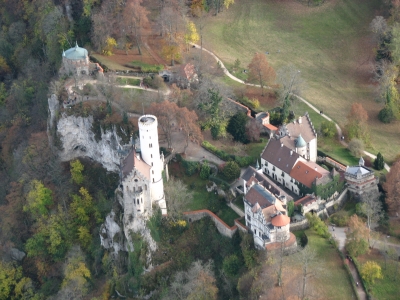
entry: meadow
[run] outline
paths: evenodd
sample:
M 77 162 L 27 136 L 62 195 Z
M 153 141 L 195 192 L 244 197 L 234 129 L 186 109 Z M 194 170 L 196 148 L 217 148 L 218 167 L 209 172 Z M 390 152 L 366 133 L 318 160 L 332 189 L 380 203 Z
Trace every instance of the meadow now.
M 241 62 L 241 68 L 246 68 L 255 52 L 265 52 L 270 63 L 276 70 L 287 64 L 292 64 L 301 71 L 301 76 L 307 81 L 302 96 L 322 110 L 341 126 L 345 124 L 352 103 L 361 102 L 370 115 L 371 144 L 367 149 L 374 153 L 382 152 L 389 161 L 394 159 L 400 147 L 399 128 L 398 123 L 385 125 L 378 121 L 377 115 L 381 107 L 374 99 L 376 88 L 371 79 L 374 61 L 374 51 L 375 45 L 368 25 L 382 8 L 380 0 L 331 0 L 318 7 L 308 7 L 294 0 L 279 1 L 252 0 L 254 1 L 237 0 L 230 8 L 217 16 L 209 19 L 205 28 L 203 43 L 204 47 L 214 52 L 227 65 L 233 65 L 235 60 L 239 58 Z

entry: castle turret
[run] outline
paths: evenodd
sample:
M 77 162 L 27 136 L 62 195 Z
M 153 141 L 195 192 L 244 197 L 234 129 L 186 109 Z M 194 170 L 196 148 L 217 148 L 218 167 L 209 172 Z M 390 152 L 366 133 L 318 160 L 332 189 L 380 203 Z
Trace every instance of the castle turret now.
M 158 203 L 163 211 L 163 213 L 166 213 L 166 209 L 164 197 L 163 183 L 162 172 L 163 168 L 163 164 L 161 156 L 159 151 L 158 132 L 158 125 L 157 118 L 152 115 L 145 115 L 140 117 L 138 122 L 139 128 L 139 135 L 141 152 L 141 156 L 144 161 L 151 167 L 150 177 L 151 189 L 151 196 L 152 200 Z

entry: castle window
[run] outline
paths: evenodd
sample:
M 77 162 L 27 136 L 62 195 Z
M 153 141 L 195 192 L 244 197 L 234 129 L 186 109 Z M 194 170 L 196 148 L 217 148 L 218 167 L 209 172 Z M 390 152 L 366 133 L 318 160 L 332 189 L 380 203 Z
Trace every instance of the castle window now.
M 139 204 L 139 199 L 137 199 L 137 204 Z
M 147 185 L 145 185 L 145 190 L 147 190 Z
M 149 148 L 152 148 L 152 144 L 149 144 Z
M 143 199 L 141 197 L 141 202 L 143 205 Z
M 151 158 L 153 158 L 152 154 L 151 153 Z
M 155 181 L 153 177 L 153 179 L 153 184 Z
M 152 170 L 152 174 L 154 174 L 154 170 Z
M 151 166 L 153 166 L 153 162 L 152 161 Z

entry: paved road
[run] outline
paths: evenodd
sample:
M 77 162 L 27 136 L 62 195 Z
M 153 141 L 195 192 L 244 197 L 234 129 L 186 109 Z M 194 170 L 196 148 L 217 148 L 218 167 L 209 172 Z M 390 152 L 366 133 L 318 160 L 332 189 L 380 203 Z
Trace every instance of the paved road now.
M 220 64 L 221 68 L 226 76 L 237 82 L 241 83 L 245 85 L 257 87 L 261 87 L 260 85 L 247 83 L 231 74 L 227 69 L 221 60 L 212 52 L 208 50 L 203 47 L 202 50 L 208 53 L 215 58 L 218 63 Z M 347 147 L 347 143 L 341 140 L 342 135 L 342 130 L 339 125 L 335 122 L 328 116 L 324 114 L 320 115 L 325 118 L 325 119 L 334 123 L 338 133 L 338 138 L 340 142 L 341 142 L 343 146 Z M 296 98 L 303 102 L 316 112 L 320 113 L 321 110 L 318 109 L 313 105 L 303 98 L 295 94 L 292 95 L 296 97 Z M 376 160 L 376 156 L 369 152 L 365 151 L 364 150 L 364 154 Z M 201 46 L 191 43 L 195 48 L 201 49 Z M 388 172 L 390 171 L 390 167 L 385 163 L 385 168 Z M 266 87 L 264 88 L 269 88 L 270 90 L 270 87 Z

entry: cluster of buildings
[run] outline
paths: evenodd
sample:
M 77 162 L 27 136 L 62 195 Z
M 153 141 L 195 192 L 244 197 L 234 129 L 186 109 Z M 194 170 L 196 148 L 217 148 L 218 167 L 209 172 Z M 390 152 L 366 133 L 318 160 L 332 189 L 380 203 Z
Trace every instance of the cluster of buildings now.
M 308 212 L 319 212 L 326 202 L 337 196 L 346 185 L 349 191 L 358 196 L 377 189 L 378 180 L 370 169 L 365 166 L 362 157 L 358 166 L 345 167 L 330 159 L 331 171 L 325 165 L 317 164 L 317 133 L 308 114 L 299 117 L 288 124 L 284 124 L 278 128 L 269 123 L 269 113 L 258 113 L 254 118 L 263 128 L 270 138 L 260 157 L 261 165 L 256 168 L 250 167 L 243 173 L 235 190 L 243 195 L 246 227 L 253 233 L 255 245 L 263 250 L 270 245 L 291 240 L 290 225 L 291 219 L 288 215 L 288 202 L 293 201 L 298 214 L 302 216 Z M 121 161 L 120 184 L 118 189 L 122 195 L 122 204 L 124 211 L 124 219 L 127 224 L 139 216 L 151 216 L 154 203 L 160 206 L 163 215 L 168 213 L 164 194 L 162 172 L 164 168 L 164 157 L 159 151 L 157 118 L 152 115 L 144 115 L 138 120 L 139 134 L 139 141 L 132 144 L 128 150 L 123 153 Z M 90 63 L 87 50 L 77 45 L 63 52 L 63 72 L 80 76 L 84 74 L 89 75 L 95 70 L 99 72 L 103 71 L 99 65 Z M 181 67 L 180 86 L 187 88 L 198 78 L 191 63 Z M 160 76 L 169 82 L 171 74 L 163 72 Z M 252 117 L 248 110 L 247 116 Z
M 241 177 L 236 188 L 238 192 L 243 194 L 246 226 L 253 233 L 255 245 L 263 250 L 272 244 L 290 240 L 290 224 L 291 220 L 288 215 L 288 202 L 293 201 L 297 215 L 302 219 L 307 212 L 316 213 L 324 209 L 326 203 L 339 195 L 345 187 L 357 197 L 372 190 L 377 190 L 378 180 L 375 176 L 373 171 L 365 166 L 362 157 L 359 161 L 359 165 L 342 168 L 337 168 L 338 163 L 331 160 L 331 170 L 326 166 L 317 164 L 317 133 L 308 114 L 306 114 L 289 123 L 280 126 L 271 136 L 261 155 L 261 165 L 257 168 L 249 167 Z

